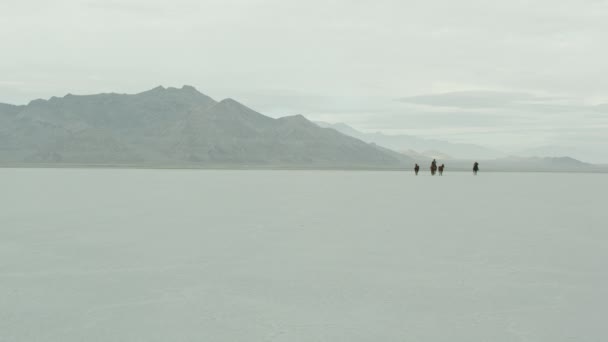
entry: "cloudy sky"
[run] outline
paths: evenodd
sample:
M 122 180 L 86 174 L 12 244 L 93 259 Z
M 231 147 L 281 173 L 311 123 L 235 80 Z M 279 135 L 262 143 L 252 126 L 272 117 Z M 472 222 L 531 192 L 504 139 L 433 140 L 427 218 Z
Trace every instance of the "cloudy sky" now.
M 192 85 L 216 99 L 232 97 L 270 116 L 301 114 L 315 120 L 345 122 L 360 130 L 410 134 L 458 142 L 475 143 L 512 153 L 567 154 L 589 161 L 608 163 L 608 50 L 608 0 L 539 0 L 531 1 L 453 0 L 368 0 L 197 0 L 1 0 L 0 5 L 0 102 L 23 104 L 34 98 L 104 92 L 139 92 L 159 85 L 170 86 Z

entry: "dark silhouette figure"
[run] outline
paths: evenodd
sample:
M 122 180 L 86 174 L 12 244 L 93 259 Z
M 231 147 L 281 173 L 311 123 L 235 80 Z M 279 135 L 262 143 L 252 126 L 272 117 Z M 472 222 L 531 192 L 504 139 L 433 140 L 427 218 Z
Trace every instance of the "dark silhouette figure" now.
M 439 174 L 439 176 L 442 176 L 445 166 L 443 163 L 442 166 L 441 164 L 438 168 Z
M 415 171 L 415 175 L 419 175 L 418 174 L 420 168 L 418 164 L 415 164 L 414 171 Z
M 434 158 L 433 161 L 432 160 L 430 171 L 431 169 L 431 175 L 434 176 L 437 170 L 437 166 L 436 161 Z
M 477 174 L 479 170 L 479 163 L 477 162 L 475 162 L 473 167 L 473 171 L 474 175 L 478 175 Z

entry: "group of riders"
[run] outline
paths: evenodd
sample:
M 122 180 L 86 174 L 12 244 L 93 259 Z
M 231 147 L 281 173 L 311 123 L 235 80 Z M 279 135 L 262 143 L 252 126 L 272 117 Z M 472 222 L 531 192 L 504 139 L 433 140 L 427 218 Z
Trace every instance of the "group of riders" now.
M 432 177 L 433 176 L 438 172 L 440 177 L 441 175 L 442 177 L 445 167 L 444 163 L 443 165 L 442 163 L 439 167 L 435 159 L 433 159 L 430 169 Z M 475 162 L 473 166 L 473 174 L 476 176 L 479 170 L 479 163 Z M 419 164 L 415 164 L 414 170 L 416 175 L 418 175 L 420 168 Z

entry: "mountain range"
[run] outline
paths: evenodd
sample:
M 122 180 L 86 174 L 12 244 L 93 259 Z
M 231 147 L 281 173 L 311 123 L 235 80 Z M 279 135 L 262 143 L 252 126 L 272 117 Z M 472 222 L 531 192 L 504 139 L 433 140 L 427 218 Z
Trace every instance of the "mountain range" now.
M 109 93 L 92 95 L 71 95 L 34 100 L 25 105 L 0 104 L 0 166 L 108 166 L 131 167 L 206 168 L 223 168 L 398 169 L 410 169 L 415 162 L 424 167 L 433 157 L 447 164 L 447 170 L 469 170 L 473 160 L 480 160 L 483 170 L 492 171 L 606 171 L 606 167 L 589 164 L 570 158 L 507 157 L 497 151 L 470 144 L 459 144 L 410 136 L 360 132 L 345 124 L 313 123 L 301 115 L 288 116 L 276 119 L 264 115 L 230 98 L 217 101 L 190 86 L 180 88 L 160 87 L 136 94 Z
M 24 106 L 0 104 L 0 165 L 83 165 L 151 167 L 275 167 L 298 168 L 398 168 L 411 165 L 412 158 L 343 134 L 332 129 L 322 128 L 299 115 L 275 119 L 261 114 L 232 99 L 217 101 L 189 86 L 178 88 L 159 87 L 137 94 L 120 94 L 112 93 L 80 96 L 69 94 L 63 97 L 53 97 L 48 100 L 35 100 Z

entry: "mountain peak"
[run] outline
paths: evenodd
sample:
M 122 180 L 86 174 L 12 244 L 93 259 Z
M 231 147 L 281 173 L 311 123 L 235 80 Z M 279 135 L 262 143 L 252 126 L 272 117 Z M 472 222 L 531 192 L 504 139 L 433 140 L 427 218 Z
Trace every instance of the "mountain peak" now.
M 48 101 L 44 99 L 34 99 L 29 102 L 27 106 L 32 106 L 41 105 L 47 103 Z
M 229 105 L 242 105 L 242 104 L 232 98 L 224 98 L 226 99 L 222 99 L 219 103 Z
M 180 88 L 174 87 L 165 87 L 161 85 L 158 86 L 147 91 L 142 92 L 145 93 L 152 93 L 173 92 L 181 92 L 196 93 L 200 93 L 196 88 L 190 85 L 184 85 Z
M 165 92 L 166 88 L 161 85 L 160 85 L 156 87 L 139 93 L 137 95 L 155 94 L 159 94 Z
M 195 87 L 188 85 L 184 85 L 180 88 L 174 87 L 168 87 L 158 86 L 152 89 L 136 94 L 138 96 L 143 96 L 155 98 L 165 98 L 167 97 L 172 98 L 179 99 L 179 101 L 194 101 L 201 102 L 205 103 L 209 105 L 217 103 L 212 98 L 198 91 Z
M 193 92 L 200 93 L 194 86 L 188 85 L 183 85 L 181 89 L 183 91 Z
M 189 85 L 188 85 L 184 85 L 180 88 L 174 87 L 169 87 L 163 90 L 174 92 L 192 93 L 199 94 L 201 93 L 194 87 Z
M 282 117 L 279 119 L 286 120 L 296 122 L 310 122 L 307 118 L 300 114 L 295 114 L 297 115 L 294 115 Z

